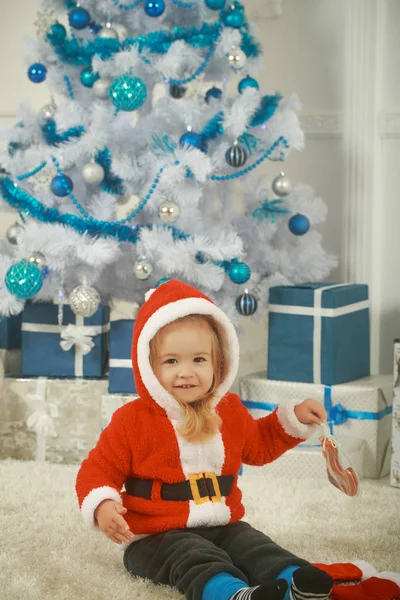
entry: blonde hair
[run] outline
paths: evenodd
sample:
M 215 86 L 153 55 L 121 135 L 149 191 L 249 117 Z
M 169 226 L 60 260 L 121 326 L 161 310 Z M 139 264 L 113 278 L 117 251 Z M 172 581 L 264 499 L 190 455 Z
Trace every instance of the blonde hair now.
M 209 328 L 212 337 L 211 346 L 211 359 L 214 376 L 212 386 L 205 396 L 190 404 L 183 403 L 177 400 L 185 410 L 184 420 L 182 425 L 178 430 L 179 434 L 188 441 L 194 443 L 203 442 L 211 438 L 219 431 L 222 421 L 218 414 L 213 410 L 211 405 L 216 392 L 226 375 L 226 367 L 224 357 L 222 339 L 217 321 L 211 315 L 193 314 L 176 319 L 173 323 L 178 323 L 187 322 L 195 324 L 206 324 Z M 156 346 L 164 327 L 162 327 L 150 341 L 150 363 L 153 368 L 156 356 Z

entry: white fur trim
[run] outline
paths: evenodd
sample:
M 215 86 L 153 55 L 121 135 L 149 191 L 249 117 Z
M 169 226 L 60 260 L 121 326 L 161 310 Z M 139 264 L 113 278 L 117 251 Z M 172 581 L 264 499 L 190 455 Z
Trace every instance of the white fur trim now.
M 174 419 L 173 423 L 179 447 L 179 452 L 182 469 L 186 479 L 188 479 L 190 474 L 197 473 L 199 469 L 199 463 L 204 472 L 213 472 L 217 475 L 221 475 L 223 466 L 225 461 L 225 448 L 221 432 L 219 432 L 212 438 L 205 443 L 195 443 L 189 442 L 177 433 L 177 423 Z M 221 502 L 209 502 L 197 505 L 192 499 L 189 503 L 189 513 L 186 527 L 216 526 L 229 524 L 231 513 L 229 506 L 227 506 L 225 497 L 223 497 Z
M 357 561 L 352 561 L 352 565 L 353 564 L 359 568 L 362 572 L 362 581 L 363 581 L 371 577 L 375 577 L 379 576 L 377 571 L 371 564 L 366 561 L 362 560 L 355 560 Z
M 385 572 L 380 572 L 376 577 L 392 581 L 395 583 L 400 587 L 400 573 L 384 571 Z
M 117 501 L 122 503 L 122 498 L 115 488 L 108 486 L 102 486 L 94 489 L 86 496 L 81 505 L 81 513 L 89 527 L 93 527 L 97 528 L 94 518 L 94 513 L 98 505 L 104 500 L 109 499 Z
M 144 384 L 150 394 L 159 405 L 166 410 L 169 418 L 178 418 L 182 417 L 184 410 L 174 398 L 165 390 L 156 377 L 151 367 L 149 359 L 149 343 L 159 329 L 179 318 L 193 314 L 203 314 L 213 316 L 222 329 L 224 355 L 227 361 L 227 374 L 224 380 L 216 392 L 215 406 L 219 401 L 230 389 L 235 379 L 238 370 L 239 360 L 239 344 L 235 329 L 231 322 L 222 310 L 208 300 L 201 298 L 186 298 L 164 305 L 152 314 L 145 324 L 139 336 L 137 348 L 139 370 Z
M 145 301 L 148 301 L 151 296 L 155 291 L 155 288 L 151 288 L 153 289 L 149 289 L 145 294 Z
M 296 405 L 301 403 L 293 399 L 292 401 L 279 405 L 277 412 L 278 419 L 286 433 L 296 438 L 307 439 L 315 432 L 317 425 L 310 425 L 302 423 L 297 419 L 294 409 Z

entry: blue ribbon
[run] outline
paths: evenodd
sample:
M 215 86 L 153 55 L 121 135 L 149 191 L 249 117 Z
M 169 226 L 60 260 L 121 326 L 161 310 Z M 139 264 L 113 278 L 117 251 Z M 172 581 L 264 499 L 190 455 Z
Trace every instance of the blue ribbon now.
M 392 407 L 389 406 L 382 410 L 377 412 L 361 411 L 354 411 L 345 409 L 341 404 L 333 405 L 331 393 L 331 386 L 324 386 L 324 403 L 328 416 L 328 422 L 331 434 L 333 431 L 333 426 L 341 425 L 348 421 L 348 419 L 367 420 L 379 420 L 392 413 Z M 249 409 L 260 409 L 272 412 L 280 405 L 272 403 L 249 401 L 245 400 L 241 402 Z

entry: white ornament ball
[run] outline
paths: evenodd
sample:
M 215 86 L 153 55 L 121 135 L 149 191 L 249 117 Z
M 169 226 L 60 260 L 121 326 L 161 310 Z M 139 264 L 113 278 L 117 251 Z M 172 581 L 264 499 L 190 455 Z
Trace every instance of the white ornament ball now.
M 282 172 L 272 181 L 272 189 L 277 196 L 282 197 L 286 197 L 291 193 L 292 189 L 292 184 L 289 178 L 285 176 L 284 172 Z
M 234 70 L 238 71 L 244 68 L 247 62 L 247 58 L 246 55 L 239 47 L 233 46 L 227 56 L 230 64 Z
M 160 205 L 158 213 L 160 218 L 163 223 L 168 224 L 175 223 L 180 215 L 180 209 L 178 205 L 173 202 L 167 201 Z
M 112 27 L 110 23 L 107 23 L 100 31 L 97 36 L 97 37 L 105 39 L 116 39 L 118 38 L 118 34 L 115 28 Z
M 135 263 L 134 268 L 134 274 L 137 279 L 142 280 L 146 280 L 151 276 L 153 272 L 153 268 L 151 264 L 145 260 L 141 259 Z
M 14 223 L 16 224 L 10 226 L 7 231 L 6 236 L 9 243 L 13 245 L 17 245 L 18 243 L 18 238 L 21 233 L 24 230 L 23 226 L 18 223 Z
M 92 161 L 82 167 L 82 175 L 84 179 L 88 184 L 99 185 L 103 181 L 105 174 L 103 167 L 94 161 Z
M 97 310 L 100 304 L 101 300 L 100 296 L 96 289 L 84 282 L 72 291 L 69 297 L 69 303 L 73 311 L 77 316 L 88 317 L 92 316 Z
M 28 259 L 28 262 L 31 263 L 35 264 L 40 270 L 42 270 L 47 266 L 45 258 L 43 254 L 39 252 L 33 252 Z
M 107 78 L 101 78 L 94 82 L 92 89 L 94 96 L 97 98 L 101 99 L 105 99 L 109 98 L 109 93 L 108 93 L 110 85 L 111 85 L 111 80 Z

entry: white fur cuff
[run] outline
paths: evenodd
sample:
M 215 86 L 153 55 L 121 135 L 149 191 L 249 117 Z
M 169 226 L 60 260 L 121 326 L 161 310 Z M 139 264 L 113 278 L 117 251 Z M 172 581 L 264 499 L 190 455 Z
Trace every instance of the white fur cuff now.
M 303 439 L 308 439 L 315 431 L 318 426 L 316 425 L 310 425 L 301 423 L 297 418 L 294 409 L 296 405 L 300 404 L 300 402 L 294 400 L 279 406 L 277 412 L 278 419 L 284 430 L 288 434 L 293 437 Z
M 81 513 L 85 520 L 88 526 L 96 528 L 97 526 L 94 519 L 94 513 L 97 507 L 103 500 L 110 499 L 122 503 L 122 498 L 115 488 L 108 486 L 102 486 L 94 489 L 86 496 L 82 503 L 81 509 Z

